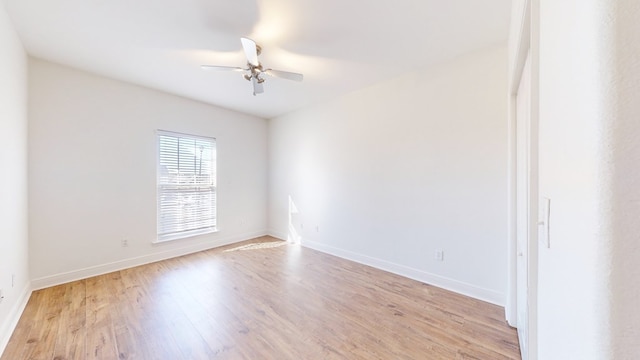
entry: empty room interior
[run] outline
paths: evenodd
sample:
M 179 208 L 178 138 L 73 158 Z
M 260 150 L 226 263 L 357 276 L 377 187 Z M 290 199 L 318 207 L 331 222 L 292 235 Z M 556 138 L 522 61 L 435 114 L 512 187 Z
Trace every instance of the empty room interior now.
M 374 1 L 261 0 L 105 1 L 89 0 L 0 0 L 0 359 L 442 359 L 611 360 L 640 358 L 640 24 L 638 0 L 424 0 Z

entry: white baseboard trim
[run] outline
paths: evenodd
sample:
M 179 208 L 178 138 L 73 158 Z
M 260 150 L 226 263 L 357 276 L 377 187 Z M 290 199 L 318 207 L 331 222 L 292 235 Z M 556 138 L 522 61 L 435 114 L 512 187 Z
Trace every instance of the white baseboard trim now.
M 25 308 L 30 298 L 32 292 L 32 288 L 31 283 L 27 283 L 24 288 L 18 300 L 15 304 L 10 311 L 9 315 L 5 321 L 0 328 L 0 357 L 3 354 Z
M 372 267 L 428 284 L 500 306 L 504 306 L 505 295 L 499 292 L 492 290 L 483 288 L 470 284 L 438 275 L 394 263 L 384 260 L 375 258 L 338 248 L 308 240 L 303 239 L 301 243 L 302 246 Z M 274 236 L 271 231 L 269 236 Z
M 278 231 L 273 229 L 269 229 L 267 232 L 268 236 L 270 236 L 277 239 L 285 241 L 288 241 L 288 237 L 286 233 L 282 233 Z
M 267 235 L 268 231 L 259 231 L 223 238 L 219 238 L 212 242 L 203 243 L 169 250 L 99 265 L 72 271 L 39 278 L 31 280 L 32 290 L 37 290 L 66 283 L 125 269 L 168 259 L 206 250 L 231 244 Z

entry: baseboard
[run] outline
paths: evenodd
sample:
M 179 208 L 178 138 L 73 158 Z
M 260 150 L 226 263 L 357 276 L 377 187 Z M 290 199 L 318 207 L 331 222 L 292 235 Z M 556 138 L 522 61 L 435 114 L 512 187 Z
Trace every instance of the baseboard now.
M 269 229 L 267 232 L 268 236 L 270 236 L 272 237 L 280 240 L 287 241 L 289 240 L 287 234 L 285 233 L 280 232 L 274 229 Z
M 11 310 L 7 318 L 0 328 L 0 355 L 1 357 L 14 331 L 25 308 L 30 298 L 32 291 L 32 287 L 30 283 L 27 283 L 22 292 L 19 299 L 15 304 Z
M 504 294 L 493 290 L 483 288 L 470 284 L 431 273 L 401 265 L 384 260 L 375 258 L 312 241 L 303 239 L 301 245 L 312 249 L 332 255 L 369 266 L 438 287 L 500 306 L 504 306 Z M 270 232 L 270 236 L 273 236 Z
M 104 264 L 35 279 L 31 282 L 33 290 L 37 290 L 74 281 L 83 279 L 129 268 L 185 255 L 214 248 L 231 244 L 267 235 L 268 231 L 259 231 L 223 238 L 217 239 L 213 242 L 204 243 L 160 252 Z

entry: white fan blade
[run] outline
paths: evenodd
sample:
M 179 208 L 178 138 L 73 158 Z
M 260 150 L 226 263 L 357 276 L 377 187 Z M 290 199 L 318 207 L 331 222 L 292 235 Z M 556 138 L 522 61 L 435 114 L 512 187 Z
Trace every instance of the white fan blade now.
M 205 70 L 216 71 L 236 71 L 241 72 L 239 71 L 244 71 L 246 70 L 240 67 L 221 66 L 207 65 L 201 65 L 201 68 Z
M 289 72 L 270 69 L 268 69 L 264 71 L 264 72 L 269 75 L 275 77 L 291 80 L 296 81 L 302 81 L 303 79 L 303 75 L 298 73 Z
M 252 76 L 253 89 L 254 87 L 253 95 L 259 94 L 264 92 L 263 85 L 263 84 L 258 82 L 255 76 L 253 78 Z
M 250 64 L 255 66 L 259 66 L 257 51 L 257 49 L 255 41 L 251 40 L 252 39 L 241 37 L 241 41 L 247 60 Z

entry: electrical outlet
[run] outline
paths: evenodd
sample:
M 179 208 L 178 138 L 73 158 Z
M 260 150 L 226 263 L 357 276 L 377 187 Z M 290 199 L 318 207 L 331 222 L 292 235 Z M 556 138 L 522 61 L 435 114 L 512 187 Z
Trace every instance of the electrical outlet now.
M 437 251 L 436 249 L 434 256 L 435 260 L 439 261 L 443 261 L 444 259 L 444 251 L 440 249 L 438 249 Z
M 121 246 L 124 247 L 128 247 L 128 239 L 124 238 L 126 239 L 122 239 L 121 242 Z
M 12 274 L 11 281 L 12 289 L 15 285 L 15 274 Z
M 317 232 L 319 232 L 319 227 L 320 226 L 316 225 L 315 230 Z

